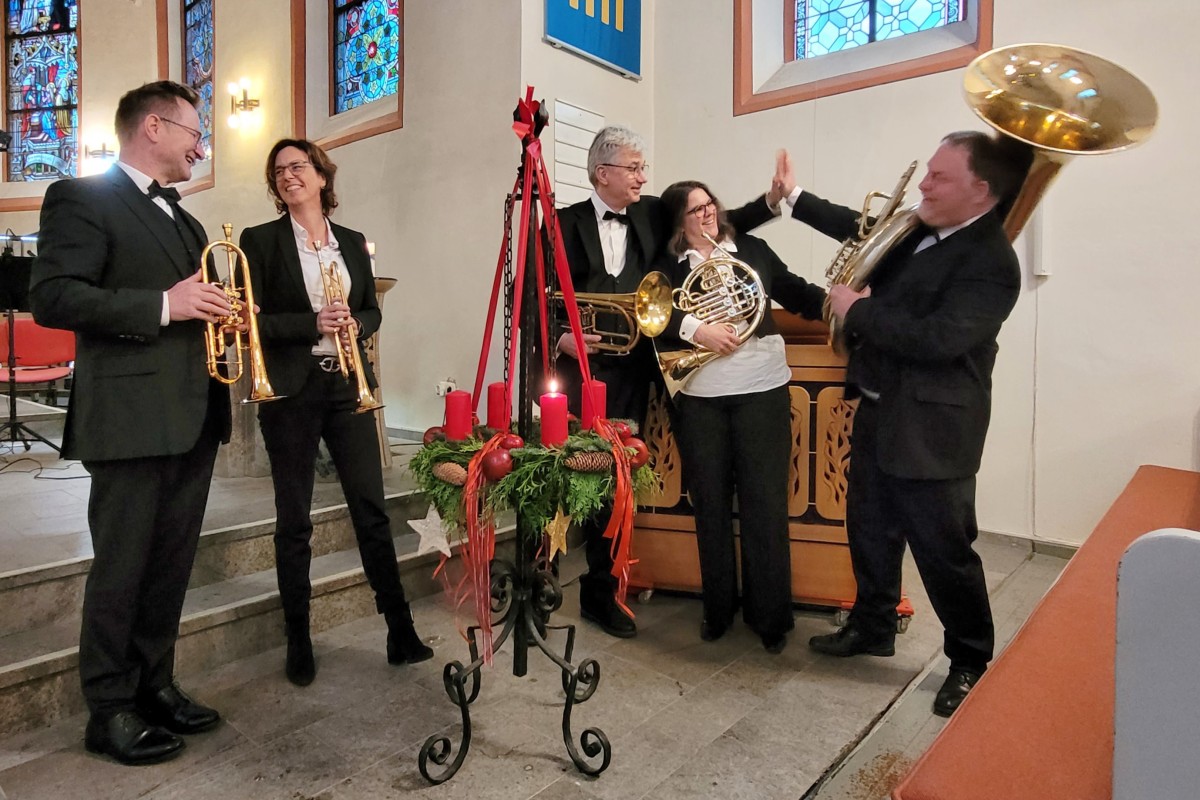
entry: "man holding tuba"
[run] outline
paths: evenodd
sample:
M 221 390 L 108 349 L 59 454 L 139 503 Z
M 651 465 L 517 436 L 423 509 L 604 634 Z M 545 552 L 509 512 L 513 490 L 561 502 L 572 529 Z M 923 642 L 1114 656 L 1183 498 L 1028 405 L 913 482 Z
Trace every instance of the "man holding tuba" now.
M 908 544 L 945 633 L 944 650 L 950 661 L 949 675 L 935 698 L 934 713 L 949 717 L 984 672 L 993 655 L 993 625 L 981 561 L 971 544 L 976 540 L 975 486 L 990 415 L 990 390 L 999 330 L 1017 301 L 1021 283 L 1018 260 L 1004 232 L 1002 208 L 1019 189 L 1032 156 L 1026 145 L 976 132 L 947 134 L 928 163 L 916 212 L 919 224 L 883 257 L 860 292 L 842 284 L 830 287 L 830 312 L 843 327 L 850 349 L 846 397 L 860 397 L 854 425 L 847 503 L 847 534 L 858 594 L 847 625 L 834 634 L 811 637 L 811 648 L 832 656 L 893 655 L 904 548 Z M 846 239 L 857 229 L 859 212 L 796 190 L 787 169 L 784 184 L 795 217 L 832 238 Z
M 89 519 L 94 555 L 84 594 L 79 659 L 81 685 L 89 711 L 85 747 L 129 764 L 172 758 L 184 746 L 179 734 L 195 734 L 218 724 L 218 712 L 193 702 L 173 681 L 174 649 L 185 594 L 196 551 L 218 443 L 230 437 L 230 407 L 227 387 L 209 376 L 205 356 L 205 325 L 230 315 L 229 301 L 221 287 L 202 281 L 198 270 L 205 234 L 199 223 L 179 206 L 179 192 L 163 185 L 189 180 L 194 162 L 204 159 L 195 91 L 177 83 L 159 80 L 124 94 L 114 120 L 121 146 L 118 163 L 103 175 L 51 183 L 42 206 L 38 255 L 33 267 L 30 300 L 37 322 L 76 332 L 75 383 L 64 432 L 62 457 L 81 460 L 91 476 Z
M 620 294 L 633 292 L 665 246 L 674 225 L 659 198 L 642 194 L 649 168 L 644 155 L 646 148 L 643 138 L 625 126 L 607 126 L 596 134 L 588 152 L 588 177 L 595 190 L 589 199 L 562 209 L 557 215 L 575 290 L 589 293 Z M 612 419 L 631 419 L 642 425 L 646 415 L 650 384 L 660 378 L 651 342 L 644 337 L 627 355 L 588 355 L 593 376 L 607 385 L 607 414 Z M 613 563 L 609 550 L 610 542 L 602 537 L 608 520 L 603 516 L 583 527 L 588 570 L 580 579 L 581 615 L 615 637 L 627 638 L 636 635 L 635 623 L 614 600 L 615 579 L 611 574 Z M 573 414 L 581 415 L 581 379 L 575 342 L 568 331 L 558 339 L 556 369 Z M 774 218 L 782 196 L 771 193 L 729 213 L 728 219 L 736 231 L 746 232 Z M 595 344 L 601 336 L 585 333 L 585 340 Z

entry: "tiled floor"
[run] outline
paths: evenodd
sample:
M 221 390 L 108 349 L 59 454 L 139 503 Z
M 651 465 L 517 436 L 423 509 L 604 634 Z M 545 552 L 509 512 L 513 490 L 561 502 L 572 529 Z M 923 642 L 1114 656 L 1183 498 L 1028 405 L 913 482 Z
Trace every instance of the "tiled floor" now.
M 699 601 L 656 594 L 648 604 L 635 606 L 641 631 L 635 640 L 613 640 L 585 623 L 578 630 L 576 654 L 598 659 L 603 675 L 597 693 L 573 712 L 576 738 L 587 725 L 601 728 L 612 743 L 612 766 L 598 778 L 583 777 L 570 763 L 561 736 L 562 688 L 550 661 L 533 652 L 528 676 L 515 679 L 507 651 L 486 671 L 480 697 L 472 706 L 473 741 L 462 770 L 448 783 L 431 788 L 417 772 L 417 753 L 425 738 L 441 732 L 459 742 L 456 710 L 442 690 L 442 666 L 468 657 L 451 610 L 440 596 L 414 604 L 419 629 L 437 650 L 434 661 L 399 668 L 386 665 L 383 651 L 385 628 L 377 617 L 344 625 L 317 636 L 319 675 L 305 690 L 285 682 L 281 648 L 239 661 L 190 681 L 187 689 L 224 712 L 226 722 L 214 732 L 192 738 L 183 757 L 163 765 L 130 769 L 90 755 L 81 746 L 82 714 L 41 730 L 0 741 L 0 788 L 7 800 L 100 800 L 124 798 L 375 800 L 415 793 L 430 797 L 513 798 L 802 798 L 813 789 L 936 656 L 941 634 L 917 582 L 908 585 L 917 613 L 894 658 L 835 660 L 813 654 L 803 645 L 808 636 L 831 630 L 828 614 L 800 613 L 788 647 L 780 656 L 766 655 L 757 639 L 739 624 L 715 644 L 698 640 Z M 885 795 L 888 771 L 879 766 L 881 752 L 892 766 L 916 755 L 941 725 L 930 713 L 931 694 L 944 672 L 935 672 L 888 715 L 897 719 L 893 740 L 871 752 L 870 743 L 890 730 L 887 723 L 859 752 L 814 795 L 825 800 L 877 800 Z M 1062 567 L 1062 562 L 994 541 L 980 544 L 1005 639 Z M 578 622 L 576 589 L 571 583 L 555 622 Z M 578 553 L 572 553 L 565 574 L 579 568 Z

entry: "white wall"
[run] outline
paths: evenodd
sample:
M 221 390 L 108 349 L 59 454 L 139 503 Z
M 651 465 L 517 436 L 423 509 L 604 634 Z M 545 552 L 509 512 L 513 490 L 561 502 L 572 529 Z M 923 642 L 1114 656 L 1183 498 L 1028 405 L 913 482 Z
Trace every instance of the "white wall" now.
M 1082 542 L 1141 462 L 1193 469 L 1200 467 L 1200 362 L 1194 354 L 1200 331 L 1195 298 L 1200 295 L 1200 274 L 1193 266 L 1200 243 L 1200 227 L 1185 220 L 1200 173 L 1192 140 L 1197 121 L 1191 70 L 1179 69 L 1194 47 L 1189 39 L 1200 19 L 1196 5 L 1176 0 L 1155 11 L 1165 23 L 1146 35 L 1130 35 L 1127 18 L 1078 0 L 1056 4 L 1014 0 L 996 5 L 995 44 L 1051 40 L 1094 52 L 1129 68 L 1152 88 L 1162 109 L 1159 127 L 1148 144 L 1123 154 L 1074 159 L 1042 201 L 1045 226 L 1042 263 L 1054 273 L 1050 278 L 1027 278 L 1027 288 L 1003 331 L 995 381 L 993 422 L 979 484 L 979 519 L 983 529 L 1059 541 Z M 928 158 L 942 134 L 958 128 L 983 128 L 962 102 L 959 70 L 738 117 L 732 117 L 732 13 L 725 0 L 661 0 L 656 6 L 655 151 L 660 178 L 701 177 L 734 204 L 763 187 L 775 148 L 787 146 L 795 156 L 800 184 L 856 208 L 868 190 L 890 190 L 908 160 Z M 814 237 L 801 225 L 778 221 L 764 233 L 796 272 L 819 280 L 837 245 Z M 1125 6 L 1107 1 L 1112 12 Z

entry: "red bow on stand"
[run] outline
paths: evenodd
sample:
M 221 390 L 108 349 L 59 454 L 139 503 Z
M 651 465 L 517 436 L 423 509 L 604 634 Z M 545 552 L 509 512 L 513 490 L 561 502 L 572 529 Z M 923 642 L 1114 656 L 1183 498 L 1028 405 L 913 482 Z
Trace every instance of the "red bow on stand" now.
M 520 326 L 528 252 L 531 237 L 535 250 L 532 265 L 539 300 L 537 333 L 521 331 L 522 335 L 540 336 L 543 373 L 551 374 L 546 279 L 546 257 L 541 236 L 529 236 L 528 231 L 542 229 L 550 238 L 554 273 L 564 298 L 570 330 L 577 347 L 584 392 L 590 399 L 596 399 L 569 267 L 553 201 L 553 193 L 538 137 L 545 118 L 541 103 L 533 99 L 533 87 L 528 87 L 525 97 L 518 105 L 512 127 L 523 146 L 522 166 L 509 198 L 506 229 L 501 241 L 472 400 L 472 409 L 478 411 L 504 277 L 513 229 L 519 231 L 512 289 L 513 312 L 506 324 Z M 491 663 L 492 651 L 490 565 L 495 553 L 495 523 L 484 506 L 482 493 L 486 482 L 482 467 L 484 457 L 500 446 L 500 440 L 507 432 L 507 424 L 470 461 L 463 493 L 467 535 L 463 548 L 468 578 L 473 587 L 476 616 L 485 663 Z M 597 419 L 593 430 L 612 445 L 616 481 L 611 518 L 603 536 L 612 540 L 613 574 L 617 579 L 616 601 L 628 612 L 625 600 L 631 563 L 630 541 L 632 532 L 634 503 L 629 461 L 619 434 L 607 419 Z M 505 380 L 505 409 L 511 409 L 515 377 L 511 369 Z M 508 363 L 517 364 L 518 336 L 510 329 Z M 514 198 L 520 206 L 515 229 L 511 227 Z M 536 194 L 537 202 L 529 201 Z

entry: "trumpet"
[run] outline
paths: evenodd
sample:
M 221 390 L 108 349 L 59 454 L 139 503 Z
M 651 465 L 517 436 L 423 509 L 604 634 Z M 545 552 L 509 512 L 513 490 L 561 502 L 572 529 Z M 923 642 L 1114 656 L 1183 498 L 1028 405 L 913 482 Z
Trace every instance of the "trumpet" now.
M 342 327 L 334 334 L 339 370 L 344 378 L 355 380 L 358 402 L 355 413 L 365 413 L 384 407 L 376 401 L 366 379 L 358 346 L 354 335 L 348 327 Z M 339 266 L 336 261 L 331 261 L 327 264 L 319 257 L 323 242 L 314 241 L 313 245 L 317 253 L 317 257 L 322 279 L 326 304 L 340 303 L 348 306 Z
M 600 335 L 601 340 L 590 345 L 600 351 L 620 355 L 628 354 L 638 343 L 643 334 L 653 339 L 665 330 L 671 315 L 671 290 L 667 277 L 660 272 L 651 272 L 643 278 L 633 293 L 574 293 L 579 312 L 583 334 Z M 608 331 L 598 323 L 598 315 L 613 315 L 621 324 Z M 566 304 L 563 292 L 554 292 L 553 300 Z
M 224 291 L 230 306 L 230 314 L 215 323 L 207 323 L 205 332 L 206 360 L 209 375 L 223 384 L 232 385 L 240 379 L 244 372 L 243 351 L 249 351 L 251 386 L 250 396 L 240 402 L 247 404 L 282 399 L 273 391 L 268 378 L 257 323 L 257 317 L 247 258 L 244 252 L 231 241 L 232 225 L 226 222 L 222 227 L 225 239 L 209 243 L 200 254 L 201 281 L 219 286 Z M 226 252 L 229 276 L 227 281 L 221 281 L 209 267 L 209 255 L 218 250 Z M 243 338 L 242 326 L 247 328 Z M 232 354 L 232 358 L 226 357 L 227 352 Z

